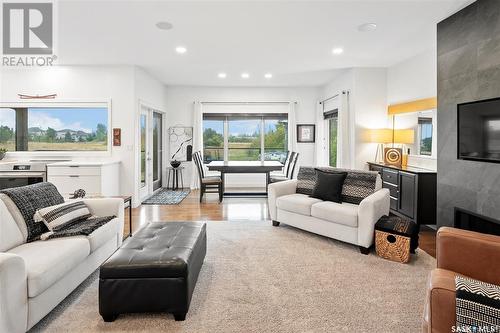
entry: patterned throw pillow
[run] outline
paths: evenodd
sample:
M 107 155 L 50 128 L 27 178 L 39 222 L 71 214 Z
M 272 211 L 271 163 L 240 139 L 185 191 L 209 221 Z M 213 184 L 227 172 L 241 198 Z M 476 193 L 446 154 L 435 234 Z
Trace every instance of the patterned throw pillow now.
M 311 167 L 300 167 L 297 177 L 297 182 L 296 193 L 304 194 L 307 195 L 311 195 L 313 191 L 316 181 L 317 176 L 316 175 L 316 170 Z
M 82 201 L 75 201 L 73 202 L 69 202 L 41 209 L 36 212 L 34 218 L 35 221 L 44 223 L 50 231 L 56 231 L 61 228 L 77 221 L 88 219 L 91 215 L 91 214 L 86 204 Z
M 500 286 L 490 284 L 461 276 L 455 276 L 456 290 L 456 321 L 457 329 L 468 329 L 472 332 L 500 332 Z
M 47 231 L 47 227 L 42 223 L 36 223 L 33 218 L 37 210 L 51 206 L 64 203 L 64 199 L 53 184 L 46 182 L 1 190 L 0 192 L 5 194 L 14 202 L 21 214 L 27 227 L 27 242 L 37 241 L 41 235 Z
M 342 193 L 342 202 L 357 204 L 359 204 L 362 200 L 375 192 L 376 182 L 378 173 L 369 171 L 361 171 L 329 167 L 322 167 L 316 169 L 326 172 L 338 173 L 339 172 L 347 172 L 347 176 L 344 182 Z M 315 185 L 317 177 L 315 169 L 311 167 L 301 167 L 297 176 L 297 184 L 296 193 L 311 195 Z

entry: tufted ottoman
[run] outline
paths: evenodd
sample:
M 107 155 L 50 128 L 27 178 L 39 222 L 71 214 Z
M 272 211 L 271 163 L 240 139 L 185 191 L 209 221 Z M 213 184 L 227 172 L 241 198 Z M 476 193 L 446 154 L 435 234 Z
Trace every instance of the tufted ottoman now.
M 120 313 L 146 312 L 166 312 L 173 313 L 175 320 L 184 320 L 189 308 L 192 295 L 206 252 L 206 227 L 205 223 L 181 222 L 156 222 L 148 224 L 142 228 L 108 259 L 100 268 L 99 287 L 99 312 L 105 321 L 114 321 Z

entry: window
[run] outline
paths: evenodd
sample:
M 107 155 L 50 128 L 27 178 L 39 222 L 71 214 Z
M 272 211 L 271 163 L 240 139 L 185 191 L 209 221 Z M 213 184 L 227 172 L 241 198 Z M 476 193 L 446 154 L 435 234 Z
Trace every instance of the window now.
M 287 154 L 288 138 L 288 126 L 286 114 L 252 114 L 248 115 L 232 114 L 204 114 L 203 127 L 204 161 L 208 163 L 212 161 L 255 161 L 274 160 L 284 162 Z
M 142 188 L 146 186 L 146 153 L 147 141 L 146 143 L 147 137 L 146 138 L 147 128 L 147 115 L 141 113 L 140 118 L 140 184 L 141 188 Z
M 288 124 L 287 119 L 280 119 L 278 118 L 274 119 L 270 118 L 268 119 L 264 118 L 264 127 L 265 131 L 264 140 L 264 160 L 277 161 L 284 163 L 286 159 L 288 149 Z
M 28 151 L 32 152 L 49 151 L 108 151 L 108 107 L 14 107 L 12 108 L 0 108 L 0 148 L 4 148 L 10 151 Z
M 337 166 L 337 149 L 338 127 L 338 109 L 335 110 L 324 112 L 324 118 L 327 122 L 328 130 L 328 156 L 329 164 L 332 168 Z
M 212 161 L 220 161 L 224 160 L 224 118 L 218 119 L 208 119 L 203 121 L 203 133 L 204 155 L 204 160 L 208 163 Z
M 251 118 L 243 119 L 228 117 L 228 160 L 233 161 L 256 161 L 261 160 L 261 119 L 256 118 L 252 119 Z
M 419 151 L 421 155 L 432 156 L 432 133 L 433 131 L 432 118 L 428 118 L 418 117 L 419 139 Z

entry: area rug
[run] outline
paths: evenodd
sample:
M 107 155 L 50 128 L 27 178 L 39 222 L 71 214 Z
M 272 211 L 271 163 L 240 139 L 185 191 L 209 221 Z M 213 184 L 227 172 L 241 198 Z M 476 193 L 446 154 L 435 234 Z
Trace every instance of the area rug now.
M 156 192 L 149 198 L 145 200 L 142 204 L 155 205 L 173 205 L 178 204 L 181 202 L 189 195 L 190 191 L 189 189 L 173 190 L 165 188 L 161 188 Z
M 357 247 L 302 231 L 289 226 L 271 227 L 270 222 L 232 221 L 227 222 L 207 222 L 208 250 L 193 296 L 191 306 L 185 321 L 176 322 L 171 314 L 136 314 L 120 315 L 114 323 L 104 323 L 98 312 L 98 281 L 96 272 L 47 317 L 34 327 L 33 332 L 306 332 L 419 332 L 422 317 L 427 275 L 435 265 L 435 260 L 420 249 L 408 265 L 385 260 L 372 253 L 367 256 L 360 254 Z

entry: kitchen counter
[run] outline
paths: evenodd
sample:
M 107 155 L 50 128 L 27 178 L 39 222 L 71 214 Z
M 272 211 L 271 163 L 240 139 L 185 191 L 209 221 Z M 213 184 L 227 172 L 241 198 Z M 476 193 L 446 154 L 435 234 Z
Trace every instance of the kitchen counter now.
M 75 166 L 102 166 L 116 164 L 120 163 L 120 161 L 118 160 L 108 159 L 110 160 L 79 160 L 63 161 L 51 163 L 49 163 L 46 165 L 52 167 L 56 167 L 60 166 L 62 167 Z

